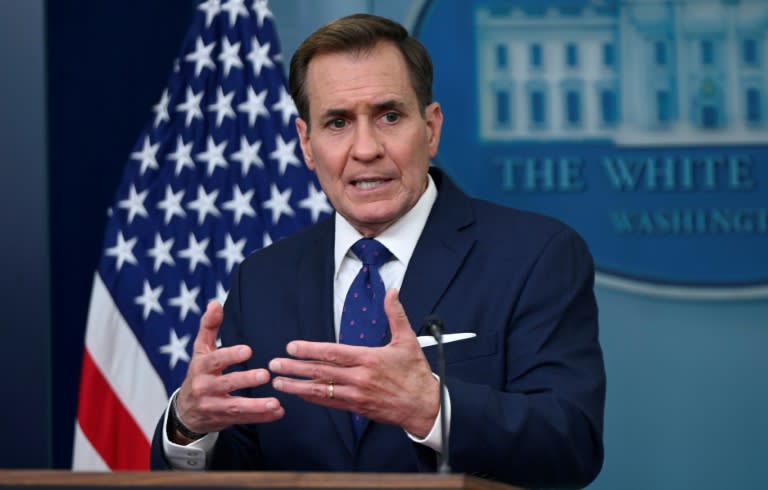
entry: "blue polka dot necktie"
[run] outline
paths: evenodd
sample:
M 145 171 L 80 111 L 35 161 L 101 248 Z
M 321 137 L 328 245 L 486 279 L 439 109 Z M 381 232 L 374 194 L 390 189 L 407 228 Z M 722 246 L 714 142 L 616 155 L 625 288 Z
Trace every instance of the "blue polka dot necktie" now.
M 364 238 L 359 240 L 351 247 L 353 252 L 363 263 L 357 275 L 350 286 L 344 304 L 342 312 L 339 336 L 340 343 L 362 346 L 376 347 L 388 344 L 390 333 L 387 319 L 384 310 L 385 287 L 378 268 L 392 258 L 391 252 L 382 244 L 374 239 Z M 365 417 L 352 412 L 351 417 L 356 436 L 359 440 L 365 425 Z

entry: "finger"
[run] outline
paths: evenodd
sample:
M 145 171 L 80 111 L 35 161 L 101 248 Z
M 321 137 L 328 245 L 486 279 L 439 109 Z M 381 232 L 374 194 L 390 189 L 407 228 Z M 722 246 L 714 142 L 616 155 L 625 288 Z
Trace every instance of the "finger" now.
M 238 346 L 227 347 L 214 350 L 203 356 L 198 356 L 195 360 L 195 364 L 194 372 L 202 372 L 214 374 L 219 374 L 229 367 L 247 360 L 251 357 L 252 351 L 250 347 L 246 345 L 236 345 Z
M 274 388 L 278 391 L 297 396 L 309 402 L 333 408 L 348 410 L 354 410 L 355 404 L 350 396 L 344 396 L 345 385 L 323 381 L 299 380 L 290 378 L 280 377 L 275 377 L 272 383 Z
M 200 321 L 199 330 L 193 346 L 193 353 L 207 353 L 216 350 L 216 340 L 218 336 L 219 329 L 223 320 L 223 309 L 219 302 L 214 300 L 208 303 L 206 310 Z
M 394 288 L 390 288 L 386 293 L 384 301 L 384 309 L 388 320 L 391 336 L 393 342 L 403 338 L 403 336 L 415 336 L 409 320 L 402 304 L 399 300 L 399 291 Z
M 286 350 L 291 357 L 302 359 L 320 361 L 340 366 L 351 366 L 358 365 L 360 356 L 364 354 L 371 347 L 364 347 L 333 343 L 304 341 L 292 341 L 287 344 Z
M 278 399 L 273 397 L 266 398 L 231 397 L 237 401 L 234 407 L 230 407 L 228 414 L 230 414 L 229 425 L 259 423 L 269 422 L 280 419 L 285 415 L 285 411 Z
M 322 382 L 334 381 L 339 382 L 352 382 L 350 378 L 351 374 L 348 367 L 341 367 L 317 361 L 308 361 L 285 358 L 275 358 L 269 362 L 269 368 L 273 373 L 281 375 L 285 377 L 300 378 L 307 380 L 314 380 Z
M 238 397 L 234 396 L 223 398 L 213 398 L 207 401 L 205 411 L 188 412 L 184 414 L 184 423 L 197 432 L 215 432 L 235 424 L 245 424 L 270 422 L 283 417 L 285 412 L 278 399 L 273 397 L 262 398 Z
M 265 369 L 253 369 L 251 370 L 228 373 L 220 376 L 208 377 L 205 382 L 206 386 L 201 387 L 211 396 L 218 396 L 227 395 L 238 390 L 257 387 L 269 382 L 271 378 L 269 371 Z

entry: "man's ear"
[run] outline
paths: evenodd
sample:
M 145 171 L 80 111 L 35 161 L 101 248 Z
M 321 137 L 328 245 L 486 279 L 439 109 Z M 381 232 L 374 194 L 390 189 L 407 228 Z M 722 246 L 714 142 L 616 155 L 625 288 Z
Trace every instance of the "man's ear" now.
M 427 137 L 429 148 L 429 152 L 430 158 L 433 158 L 437 153 L 440 140 L 443 117 L 440 105 L 436 101 L 426 107 L 425 112 L 425 118 L 427 126 Z
M 309 131 L 309 125 L 301 118 L 296 118 L 295 123 L 297 132 L 299 136 L 299 141 L 304 157 L 305 163 L 310 170 L 314 171 L 315 167 L 311 150 Z

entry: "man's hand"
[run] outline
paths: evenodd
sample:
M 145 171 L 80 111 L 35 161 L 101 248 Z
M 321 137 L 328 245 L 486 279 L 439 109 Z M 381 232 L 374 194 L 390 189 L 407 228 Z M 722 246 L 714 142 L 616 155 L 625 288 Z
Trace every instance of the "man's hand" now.
M 309 402 L 358 413 L 378 422 L 397 425 L 416 437 L 425 437 L 432 428 L 439 410 L 439 384 L 433 375 L 399 299 L 397 290 L 391 288 L 386 294 L 384 305 L 391 332 L 391 341 L 388 345 L 376 348 L 303 341 L 292 341 L 287 346 L 287 351 L 293 358 L 275 358 L 269 364 L 270 370 L 280 375 L 273 380 L 275 390 L 296 395 Z
M 284 409 L 276 398 L 251 398 L 231 396 L 230 392 L 240 389 L 262 385 L 270 381 L 270 373 L 265 369 L 258 369 L 222 374 L 225 368 L 249 359 L 252 353 L 250 347 L 243 345 L 221 348 L 216 348 L 216 340 L 223 318 L 223 309 L 217 301 L 211 301 L 201 319 L 199 331 L 193 346 L 193 354 L 186 377 L 177 396 L 176 405 L 179 419 L 189 430 L 202 433 L 219 431 L 234 424 L 270 422 L 284 417 Z M 171 439 L 175 442 L 185 443 L 189 442 L 178 433 Z

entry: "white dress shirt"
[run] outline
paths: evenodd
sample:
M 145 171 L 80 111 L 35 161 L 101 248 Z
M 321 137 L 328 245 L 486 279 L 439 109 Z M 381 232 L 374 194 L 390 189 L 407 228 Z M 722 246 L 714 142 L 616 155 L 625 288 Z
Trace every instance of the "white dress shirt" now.
M 375 237 L 380 242 L 392 253 L 394 258 L 379 268 L 386 289 L 395 288 L 400 289 L 409 262 L 437 196 L 437 190 L 432 178 L 428 175 L 428 187 L 414 207 L 381 234 Z M 342 311 L 346 295 L 362 263 L 351 250 L 351 246 L 363 236 L 343 217 L 336 212 L 334 244 L 334 324 L 337 341 L 339 334 Z M 174 444 L 163 430 L 163 449 L 172 468 L 182 470 L 202 470 L 206 468 L 207 454 L 211 452 L 218 437 L 218 433 L 210 433 L 186 446 Z M 423 439 L 417 438 L 406 432 L 406 436 L 439 452 L 442 443 L 440 411 L 438 412 L 435 422 L 429 434 Z M 450 427 L 450 398 L 446 390 L 445 394 L 446 410 L 446 420 Z M 163 426 L 167 428 L 167 414 L 170 407 L 169 403 Z

